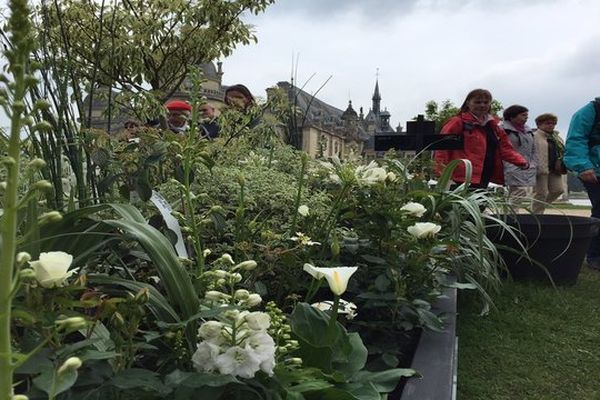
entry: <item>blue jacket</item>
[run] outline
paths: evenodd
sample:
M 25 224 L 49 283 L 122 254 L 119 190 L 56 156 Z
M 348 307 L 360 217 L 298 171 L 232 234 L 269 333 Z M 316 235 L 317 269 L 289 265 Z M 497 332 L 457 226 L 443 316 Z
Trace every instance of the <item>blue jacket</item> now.
M 600 145 L 596 145 L 592 147 L 589 146 L 589 139 L 593 128 L 595 117 L 595 107 L 591 101 L 575 113 L 572 118 L 569 127 L 565 147 L 564 163 L 569 170 L 573 170 L 578 174 L 586 170 L 593 169 L 596 171 L 596 175 L 600 175 Z M 595 99 L 600 101 L 600 96 Z

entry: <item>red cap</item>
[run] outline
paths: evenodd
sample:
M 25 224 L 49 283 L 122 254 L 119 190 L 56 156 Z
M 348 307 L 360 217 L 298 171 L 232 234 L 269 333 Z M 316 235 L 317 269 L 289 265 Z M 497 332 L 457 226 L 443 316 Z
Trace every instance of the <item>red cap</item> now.
M 188 102 L 181 100 L 174 100 L 166 103 L 165 106 L 168 110 L 177 110 L 192 111 L 192 107 Z

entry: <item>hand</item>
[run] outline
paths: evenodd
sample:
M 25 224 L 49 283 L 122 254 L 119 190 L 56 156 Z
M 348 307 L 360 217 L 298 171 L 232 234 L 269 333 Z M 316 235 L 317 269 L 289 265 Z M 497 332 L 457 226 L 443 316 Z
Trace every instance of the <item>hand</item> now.
M 525 170 L 529 169 L 530 165 L 529 162 L 526 162 L 526 163 L 519 166 L 520 169 Z
M 579 178 L 584 182 L 592 184 L 597 183 L 598 183 L 598 181 L 595 170 L 593 169 L 589 169 L 579 173 Z

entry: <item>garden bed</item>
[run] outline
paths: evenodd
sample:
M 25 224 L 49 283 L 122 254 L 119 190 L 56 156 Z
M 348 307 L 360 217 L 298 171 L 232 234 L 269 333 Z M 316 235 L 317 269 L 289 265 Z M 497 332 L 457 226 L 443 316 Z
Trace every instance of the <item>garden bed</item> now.
M 456 326 L 457 292 L 455 288 L 450 288 L 445 291 L 445 297 L 439 300 L 436 308 L 438 312 L 446 315 L 446 328 L 442 333 L 427 330 L 422 333 L 410 367 L 414 369 L 423 377 L 408 379 L 398 390 L 390 395 L 390 400 L 448 400 L 456 398 L 457 370 L 457 345 Z

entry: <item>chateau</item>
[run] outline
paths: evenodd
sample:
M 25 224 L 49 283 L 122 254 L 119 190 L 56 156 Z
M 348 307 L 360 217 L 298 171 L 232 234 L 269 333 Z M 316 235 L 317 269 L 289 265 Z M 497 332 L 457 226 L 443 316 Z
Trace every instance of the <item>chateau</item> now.
M 381 155 L 374 152 L 374 139 L 376 135 L 402 133 L 402 127 L 398 126 L 395 131 L 390 125 L 390 113 L 381 107 L 381 97 L 378 79 L 376 79 L 371 106 L 366 116 L 361 106 L 357 114 L 351 100 L 343 111 L 302 90 L 289 82 L 278 82 L 275 88 L 266 89 L 268 98 L 272 89 L 278 88 L 286 94 L 290 105 L 294 111 L 292 120 L 287 122 L 288 140 L 291 145 L 305 151 L 312 157 L 324 156 L 329 157 L 335 155 L 343 159 L 351 153 L 364 155 L 368 158 L 374 158 Z M 125 124 L 133 119 L 126 109 L 121 108 L 118 112 L 108 113 L 108 88 L 96 89 L 91 108 L 90 127 L 115 132 L 124 128 Z M 201 95 L 218 110 L 224 108 L 224 94 L 227 86 L 223 84 L 222 62 L 213 63 L 209 62 L 201 65 L 204 80 L 202 84 Z M 171 99 L 190 100 L 191 82 L 185 80 L 180 90 L 174 93 Z M 89 96 L 84 103 L 89 104 Z

